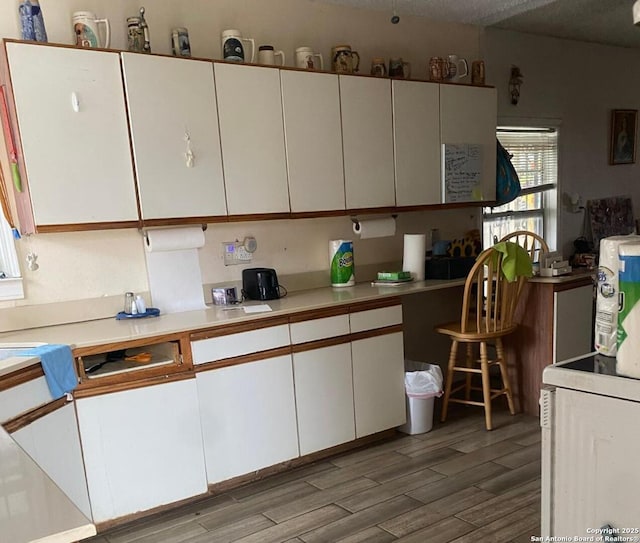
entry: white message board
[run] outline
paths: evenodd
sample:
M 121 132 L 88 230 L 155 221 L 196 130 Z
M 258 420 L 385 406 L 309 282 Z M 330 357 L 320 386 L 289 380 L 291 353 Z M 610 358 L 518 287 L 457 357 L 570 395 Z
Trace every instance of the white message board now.
M 478 144 L 442 144 L 442 163 L 443 203 L 477 201 L 482 201 L 482 146 Z

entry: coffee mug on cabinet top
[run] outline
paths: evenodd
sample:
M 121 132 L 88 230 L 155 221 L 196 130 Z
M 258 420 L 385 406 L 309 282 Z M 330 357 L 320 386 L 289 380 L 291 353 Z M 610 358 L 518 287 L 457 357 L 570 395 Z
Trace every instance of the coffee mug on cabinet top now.
M 357 51 L 353 51 L 349 45 L 339 45 L 341 46 L 336 46 L 331 49 L 332 70 L 337 73 L 342 73 L 349 74 L 358 72 L 359 68 L 360 58 Z
M 76 42 L 76 46 L 88 48 L 94 48 L 99 47 L 108 48 L 110 45 L 110 23 L 108 19 L 97 19 L 94 13 L 87 11 L 78 11 L 73 13 L 72 20 L 74 33 Z M 101 40 L 98 25 L 104 24 L 105 28 L 105 38 L 103 43 Z
M 376 57 L 372 59 L 371 69 L 370 73 L 374 76 L 379 77 L 383 77 L 387 75 L 387 71 L 385 63 L 385 59 L 380 57 Z
M 260 45 L 258 49 L 258 63 L 265 65 L 276 65 L 276 57 L 280 57 L 281 61 L 279 65 L 284 67 L 285 63 L 285 55 L 283 51 L 279 50 L 275 51 L 273 46 L 269 45 Z
M 317 69 L 324 70 L 323 56 L 318 53 L 314 53 L 313 48 L 304 46 L 302 47 L 298 47 L 295 52 L 295 59 L 296 67 L 311 70 Z
M 447 73 L 444 78 L 449 81 L 456 82 L 468 75 L 469 72 L 467 60 L 452 54 L 447 56 L 448 65 Z
M 246 61 L 251 63 L 254 62 L 255 56 L 255 42 L 253 38 L 243 38 L 241 32 L 235 29 L 229 29 L 222 32 L 222 55 L 224 60 L 238 62 L 242 62 Z M 251 45 L 251 54 L 249 58 L 246 57 L 243 42 L 250 43 Z
M 405 61 L 401 58 L 391 58 L 389 62 L 389 76 L 393 78 L 409 78 L 411 74 L 411 67 L 410 63 Z
M 449 73 L 449 69 L 448 60 L 441 57 L 431 57 L 429 61 L 429 79 L 432 81 L 443 81 Z
M 484 61 L 480 60 L 472 61 L 472 85 L 485 85 L 485 65 Z

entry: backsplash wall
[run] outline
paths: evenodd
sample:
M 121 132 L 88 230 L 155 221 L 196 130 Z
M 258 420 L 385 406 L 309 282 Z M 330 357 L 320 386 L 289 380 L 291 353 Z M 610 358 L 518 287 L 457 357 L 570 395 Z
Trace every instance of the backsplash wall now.
M 461 236 L 465 231 L 479 226 L 480 215 L 478 208 L 402 213 L 397 218 L 397 231 L 395 237 L 361 240 L 353 234 L 351 218 L 344 217 L 209 224 L 205 234 L 205 245 L 199 252 L 203 284 L 241 281 L 241 270 L 246 267 L 275 267 L 279 275 L 290 275 L 311 272 L 326 271 L 328 285 L 328 240 L 333 239 L 353 239 L 356 277 L 358 266 L 402 260 L 402 238 L 404 233 L 428 233 L 433 228 L 438 228 L 442 239 Z M 144 292 L 148 290 L 143 239 L 140 231 L 132 230 L 43 234 L 26 237 L 17 243 L 21 265 L 25 262 L 27 252 L 32 251 L 38 255 L 39 270 L 35 271 L 24 270 L 26 299 L 13 302 L 3 302 L 0 308 L 117 296 L 127 291 Z M 222 241 L 242 240 L 247 235 L 255 236 L 259 245 L 251 263 L 246 265 L 224 266 Z

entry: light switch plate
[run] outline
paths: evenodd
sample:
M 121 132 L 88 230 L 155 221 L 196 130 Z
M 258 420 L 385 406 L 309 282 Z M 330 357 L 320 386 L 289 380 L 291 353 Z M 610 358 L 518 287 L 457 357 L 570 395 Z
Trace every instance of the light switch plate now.
M 224 265 L 226 266 L 242 264 L 252 261 L 252 254 L 245 249 L 243 242 L 239 241 L 231 241 L 227 242 L 223 242 Z

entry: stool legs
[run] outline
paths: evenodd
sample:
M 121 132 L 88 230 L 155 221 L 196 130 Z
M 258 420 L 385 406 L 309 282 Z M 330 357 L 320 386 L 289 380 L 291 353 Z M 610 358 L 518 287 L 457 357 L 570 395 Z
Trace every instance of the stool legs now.
M 486 430 L 492 430 L 491 404 L 491 398 L 490 379 L 488 358 L 487 349 L 487 345 L 484 341 L 480 343 L 480 359 L 482 379 L 483 399 L 485 414 Z
M 452 340 L 445 384 L 445 391 L 441 416 L 441 422 L 445 421 L 447 417 L 448 405 L 452 386 L 454 370 L 457 355 L 458 341 Z
M 516 412 L 509 380 L 508 373 L 503 347 L 502 338 L 496 338 L 496 351 L 497 359 L 501 374 L 503 385 L 507 398 L 509 410 L 513 416 Z
M 466 343 L 466 368 L 472 368 L 474 364 L 473 349 L 473 343 Z M 471 398 L 471 394 L 472 374 L 467 372 L 465 379 L 466 379 L 465 388 L 465 400 L 469 401 Z

